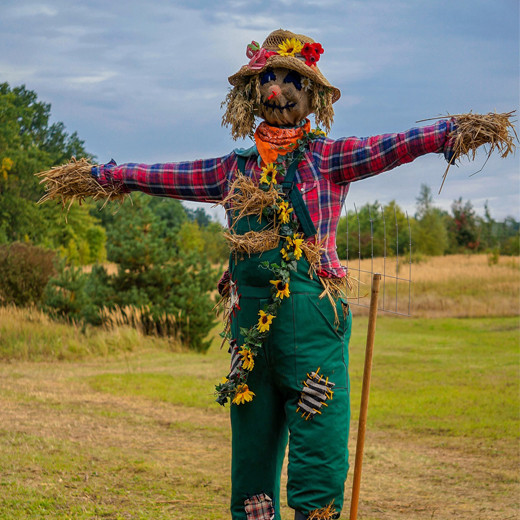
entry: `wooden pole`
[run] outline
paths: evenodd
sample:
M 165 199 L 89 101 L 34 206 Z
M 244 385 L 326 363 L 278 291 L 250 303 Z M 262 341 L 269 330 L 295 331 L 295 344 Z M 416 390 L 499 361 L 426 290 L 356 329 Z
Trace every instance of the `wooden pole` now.
M 382 274 L 376 273 L 373 275 L 370 305 L 365 358 L 361 401 L 359 418 L 355 462 L 352 493 L 350 512 L 350 520 L 357 520 L 358 507 L 360 488 L 364 445 L 367 417 L 369 395 L 373 352 L 376 324 L 379 286 Z

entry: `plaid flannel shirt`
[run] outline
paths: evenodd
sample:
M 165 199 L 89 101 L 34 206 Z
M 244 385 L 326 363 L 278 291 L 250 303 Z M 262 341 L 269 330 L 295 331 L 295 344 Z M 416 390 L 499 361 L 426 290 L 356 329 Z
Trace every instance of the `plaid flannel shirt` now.
M 345 277 L 345 269 L 341 266 L 336 249 L 336 231 L 341 210 L 351 182 L 366 178 L 394 168 L 427 153 L 443 153 L 448 160 L 452 154 L 450 133 L 456 129 L 455 120 L 441 120 L 432 125 L 408 130 L 402 133 L 386 134 L 364 138 L 350 137 L 334 140 L 324 137 L 313 140 L 298 167 L 296 181 L 318 233 L 316 239 L 325 241 L 321 262 L 322 276 Z M 93 168 L 93 174 L 102 185 L 107 183 L 122 184 L 125 191 L 139 190 L 152 195 L 172 197 L 177 199 L 216 203 L 226 197 L 237 170 L 237 154 L 233 152 L 224 157 L 186 162 L 147 165 L 131 163 L 117 166 L 114 162 Z M 256 155 L 247 158 L 244 174 L 258 181 L 261 174 Z

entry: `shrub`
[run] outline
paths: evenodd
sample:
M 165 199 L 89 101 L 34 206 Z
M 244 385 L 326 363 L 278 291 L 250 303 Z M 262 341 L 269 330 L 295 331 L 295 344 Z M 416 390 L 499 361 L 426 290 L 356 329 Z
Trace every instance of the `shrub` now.
M 53 277 L 49 280 L 44 292 L 42 307 L 48 314 L 55 318 L 60 318 L 75 322 L 84 322 L 90 310 L 91 303 L 85 291 L 85 287 L 87 280 L 87 275 L 79 268 L 72 266 L 68 267 L 62 262 L 57 276 Z
M 40 302 L 49 279 L 56 273 L 55 265 L 56 253 L 46 249 L 26 243 L 15 242 L 8 245 L 0 245 L 0 300 L 3 305 L 10 304 L 21 306 L 36 304 Z

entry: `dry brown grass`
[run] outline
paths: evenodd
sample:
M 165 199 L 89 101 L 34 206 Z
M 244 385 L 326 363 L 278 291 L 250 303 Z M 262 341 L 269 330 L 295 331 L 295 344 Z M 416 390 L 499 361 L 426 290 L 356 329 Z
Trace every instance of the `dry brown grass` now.
M 451 255 L 447 256 L 427 258 L 411 266 L 411 286 L 407 282 L 410 272 L 410 264 L 402 263 L 396 273 L 396 258 L 387 258 L 385 262 L 380 258 L 369 260 L 349 263 L 351 277 L 358 281 L 350 298 L 356 314 L 365 314 L 370 292 L 371 270 L 384 274 L 380 291 L 380 306 L 388 310 L 408 314 L 409 295 L 411 299 L 410 311 L 412 315 L 418 317 L 463 317 L 516 316 L 520 314 L 520 257 L 501 256 L 496 264 L 491 263 L 487 255 Z M 402 279 L 396 284 L 396 276 Z M 355 305 L 359 302 L 362 306 Z
M 156 351 L 147 355 L 67 364 L 14 362 L 0 365 L 0 439 L 11 452 L 5 451 L 3 461 L 10 460 L 2 474 L 5 486 L 0 487 L 0 501 L 8 498 L 11 482 L 20 482 L 13 495 L 25 501 L 60 496 L 60 507 L 49 511 L 47 518 L 144 518 L 190 520 L 228 520 L 230 456 L 229 418 L 222 408 L 203 409 L 145 397 L 116 395 L 94 389 L 89 380 L 111 374 L 123 377 L 129 374 L 190 375 L 210 381 L 225 370 L 227 357 L 210 354 L 210 359 L 186 355 L 173 357 Z M 477 439 L 443 436 L 436 432 L 420 436 L 407 432 L 369 428 L 366 442 L 359 518 L 365 520 L 439 520 L 444 518 L 500 520 L 516 518 L 518 482 L 518 453 L 513 443 L 500 440 L 486 443 Z M 352 475 L 350 470 L 346 490 L 346 503 L 343 518 L 347 518 Z M 286 493 L 282 491 L 283 518 L 293 518 L 293 513 L 286 506 Z M 350 448 L 354 453 L 356 425 L 352 422 Z M 82 507 L 82 514 L 64 516 Z M 22 513 L 24 506 L 15 502 L 17 512 Z M 283 488 L 288 477 L 284 466 Z M 32 495 L 20 494 L 26 488 Z

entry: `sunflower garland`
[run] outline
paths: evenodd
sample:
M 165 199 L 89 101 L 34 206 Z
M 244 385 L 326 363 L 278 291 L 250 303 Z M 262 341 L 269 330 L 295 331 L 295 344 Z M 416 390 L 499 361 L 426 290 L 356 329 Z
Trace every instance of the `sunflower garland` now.
M 274 203 L 261 209 L 258 214 L 278 230 L 280 237 L 285 240 L 281 253 L 281 263 L 261 262 L 260 267 L 268 270 L 272 273 L 271 286 L 271 296 L 268 302 L 258 314 L 258 322 L 248 329 L 241 327 L 239 332 L 243 337 L 243 344 L 236 353 L 240 356 L 238 369 L 234 370 L 215 387 L 217 397 L 215 401 L 224 406 L 230 399 L 232 404 L 240 405 L 251 401 L 255 395 L 247 385 L 248 374 L 254 369 L 254 360 L 270 332 L 270 328 L 284 299 L 290 298 L 290 274 L 297 270 L 298 261 L 302 258 L 304 237 L 299 230 L 299 222 L 292 217 L 293 210 L 281 184 L 277 183 L 277 177 L 282 178 L 286 175 L 289 165 L 294 161 L 301 161 L 309 143 L 314 139 L 325 134 L 318 128 L 307 133 L 295 143 L 294 150 L 284 156 L 279 155 L 275 163 L 267 164 L 262 170 L 258 188 L 265 192 L 276 190 L 278 197 Z M 232 340 L 229 326 L 221 335 L 226 339 Z M 237 218 L 242 217 L 241 212 Z

